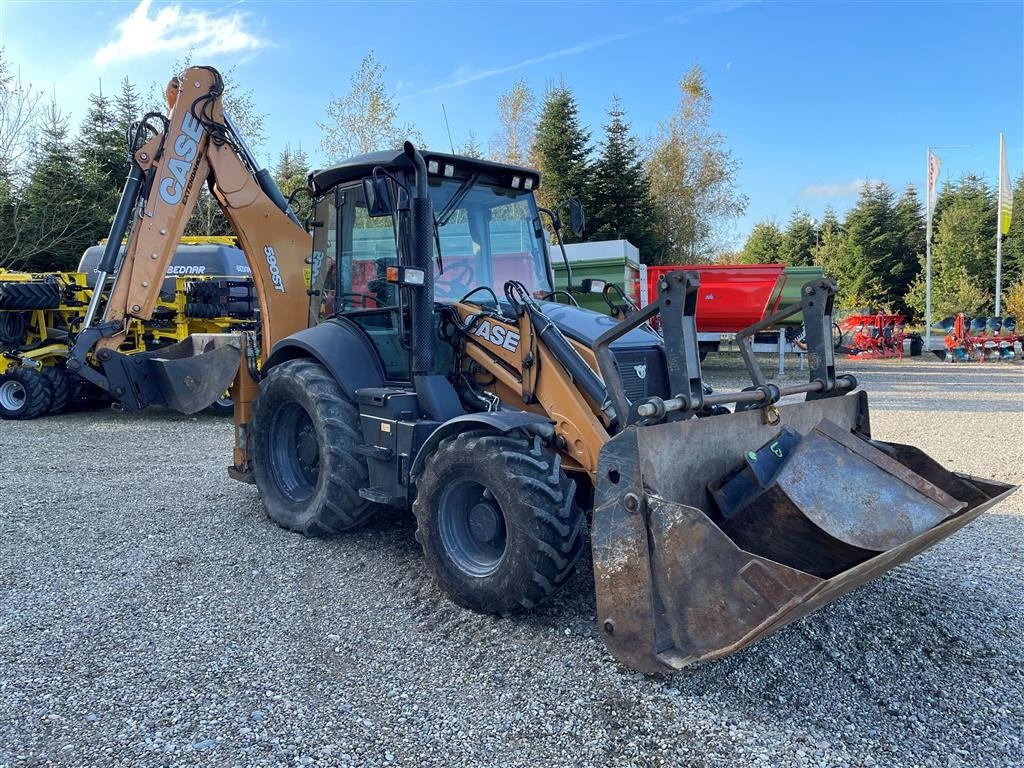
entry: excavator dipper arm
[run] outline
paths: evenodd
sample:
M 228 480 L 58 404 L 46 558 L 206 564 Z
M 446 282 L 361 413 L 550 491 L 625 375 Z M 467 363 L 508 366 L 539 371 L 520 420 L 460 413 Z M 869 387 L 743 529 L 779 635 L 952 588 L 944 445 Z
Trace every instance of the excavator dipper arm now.
M 259 352 L 269 351 L 278 340 L 307 326 L 308 296 L 304 270 L 312 239 L 289 208 L 267 172 L 261 169 L 222 108 L 223 82 L 219 73 L 210 67 L 190 67 L 168 87 L 169 114 L 163 129 L 134 151 L 132 167 L 98 272 L 96 295 L 69 355 L 68 367 L 105 390 L 128 410 L 157 404 L 192 413 L 209 405 L 233 383 L 236 420 L 236 466 L 246 465 L 245 433 L 256 391 Z M 259 334 L 198 334 L 170 347 L 131 356 L 118 352 L 131 322 L 151 319 L 168 269 L 205 183 L 235 231 L 248 262 L 260 303 Z M 127 232 L 129 237 L 119 262 L 119 246 Z M 114 279 L 108 291 L 104 290 L 107 275 Z M 98 308 L 105 297 L 102 314 L 97 320 Z M 239 364 L 245 354 L 248 365 Z

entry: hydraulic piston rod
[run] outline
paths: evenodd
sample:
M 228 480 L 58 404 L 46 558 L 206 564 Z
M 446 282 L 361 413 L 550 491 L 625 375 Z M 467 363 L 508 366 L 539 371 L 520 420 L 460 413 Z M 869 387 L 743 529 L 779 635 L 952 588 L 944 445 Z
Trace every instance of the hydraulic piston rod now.
M 770 384 L 747 391 L 705 395 L 701 400 L 700 406 L 724 405 L 730 403 L 769 403 L 790 395 L 823 391 L 826 385 L 820 379 L 809 383 L 784 387 L 778 387 Z M 637 413 L 642 418 L 656 417 L 668 412 L 691 409 L 695 404 L 688 398 L 681 396 L 662 401 L 656 397 L 638 406 Z M 837 377 L 835 386 L 837 390 L 854 389 L 857 384 L 856 379 L 850 374 Z

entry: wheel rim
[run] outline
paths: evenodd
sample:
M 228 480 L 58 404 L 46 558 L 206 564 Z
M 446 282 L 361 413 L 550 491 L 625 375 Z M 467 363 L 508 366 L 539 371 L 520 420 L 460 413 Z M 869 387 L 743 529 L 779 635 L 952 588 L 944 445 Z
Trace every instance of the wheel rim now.
M 294 501 L 304 501 L 312 496 L 318 483 L 320 450 L 319 440 L 308 413 L 298 403 L 290 402 L 281 406 L 274 415 L 270 431 L 270 460 L 274 476 L 284 494 Z
M 215 401 L 215 405 L 219 407 L 227 409 L 233 407 L 233 401 L 230 396 L 226 396 L 219 398 Z
M 20 410 L 24 406 L 27 395 L 25 388 L 20 382 L 11 380 L 0 384 L 0 405 L 6 410 L 12 412 Z
M 440 537 L 447 554 L 456 567 L 470 576 L 479 577 L 489 576 L 496 571 L 504 555 L 507 543 L 507 528 L 504 514 L 491 493 L 481 484 L 469 479 L 462 479 L 449 484 L 441 494 L 438 503 L 438 520 Z

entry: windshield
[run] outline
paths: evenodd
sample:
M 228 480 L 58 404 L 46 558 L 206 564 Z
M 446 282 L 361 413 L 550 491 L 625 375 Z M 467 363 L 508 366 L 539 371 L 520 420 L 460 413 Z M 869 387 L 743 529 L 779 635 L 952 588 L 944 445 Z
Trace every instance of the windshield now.
M 435 263 L 435 299 L 441 301 L 457 301 L 476 288 L 489 287 L 503 300 L 505 283 L 510 280 L 522 282 L 533 296 L 540 297 L 552 290 L 541 227 L 534 198 L 530 192 L 495 187 L 463 181 L 431 179 L 429 190 L 438 227 L 434 249 Z M 437 270 L 438 240 L 441 252 L 441 271 Z M 486 301 L 488 294 L 482 290 L 474 299 Z

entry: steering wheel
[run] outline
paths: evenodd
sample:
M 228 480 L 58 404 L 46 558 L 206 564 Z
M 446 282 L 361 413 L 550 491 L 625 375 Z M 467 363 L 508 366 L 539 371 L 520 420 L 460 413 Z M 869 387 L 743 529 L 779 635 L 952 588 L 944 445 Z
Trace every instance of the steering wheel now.
M 473 267 L 465 263 L 456 263 L 451 265 L 444 265 L 444 271 L 435 277 L 435 289 L 441 289 L 449 298 L 456 299 L 461 298 L 473 288 L 476 281 Z
M 355 297 L 360 298 L 363 309 L 371 308 L 366 304 L 367 300 L 374 301 L 373 309 L 381 306 L 378 298 L 372 295 L 358 292 L 340 292 L 337 297 L 342 299 L 342 303 L 353 303 L 345 300 L 345 297 Z

